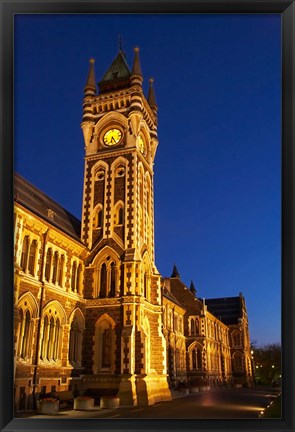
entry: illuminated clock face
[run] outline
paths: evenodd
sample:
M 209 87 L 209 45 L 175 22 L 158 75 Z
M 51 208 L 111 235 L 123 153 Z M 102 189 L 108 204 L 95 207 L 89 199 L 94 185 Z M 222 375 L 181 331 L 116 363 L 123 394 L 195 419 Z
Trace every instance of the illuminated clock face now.
M 109 130 L 104 134 L 103 139 L 105 145 L 112 146 L 118 144 L 120 141 L 122 136 L 122 132 L 118 129 L 114 128 Z
M 145 153 L 145 144 L 142 136 L 140 135 L 139 134 L 138 141 L 138 146 L 141 153 Z

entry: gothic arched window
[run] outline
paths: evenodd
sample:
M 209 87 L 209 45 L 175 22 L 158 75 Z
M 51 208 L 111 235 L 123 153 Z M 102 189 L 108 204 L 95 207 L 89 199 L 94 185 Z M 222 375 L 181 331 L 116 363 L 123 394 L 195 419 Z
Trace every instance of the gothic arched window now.
M 107 373 L 114 372 L 115 366 L 115 330 L 114 332 L 115 323 L 110 316 L 106 314 L 97 321 L 95 328 L 95 339 L 94 362 L 94 373 L 105 372 Z
M 82 336 L 83 328 L 82 323 L 75 315 L 75 317 L 72 322 L 70 331 L 69 352 L 69 360 L 73 365 L 80 366 L 81 364 L 81 360 L 82 340 Z
M 55 309 L 50 309 L 48 313 L 45 314 L 43 321 L 43 331 L 42 336 L 41 351 L 40 356 L 43 361 L 47 362 L 56 361 L 60 360 L 61 350 L 62 331 L 61 322 L 58 314 Z

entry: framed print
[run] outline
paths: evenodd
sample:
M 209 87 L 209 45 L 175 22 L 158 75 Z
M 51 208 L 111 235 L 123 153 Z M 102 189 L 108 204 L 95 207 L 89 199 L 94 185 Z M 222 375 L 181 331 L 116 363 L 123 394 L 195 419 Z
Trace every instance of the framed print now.
M 293 277 L 294 249 L 294 114 L 294 1 L 123 2 L 37 2 L 0 0 L 2 37 L 1 160 L 1 385 L 0 414 L 2 431 L 23 430 L 283 430 L 294 430 L 294 324 Z

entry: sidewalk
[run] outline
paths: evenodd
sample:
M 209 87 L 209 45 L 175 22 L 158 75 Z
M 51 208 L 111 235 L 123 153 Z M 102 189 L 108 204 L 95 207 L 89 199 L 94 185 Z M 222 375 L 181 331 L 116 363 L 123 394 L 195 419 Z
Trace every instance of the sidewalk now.
M 19 412 L 16 416 L 16 418 L 36 418 L 40 419 L 51 418 L 64 418 L 68 417 L 73 418 L 96 418 L 99 416 L 104 416 L 108 413 L 110 416 L 116 412 L 116 409 L 107 409 L 96 406 L 93 410 L 84 410 L 64 409 L 60 411 L 57 415 L 46 415 L 38 414 L 34 411 Z M 188 395 L 183 392 L 177 391 L 171 391 L 172 400 L 188 396 Z M 137 407 L 132 407 L 135 408 Z

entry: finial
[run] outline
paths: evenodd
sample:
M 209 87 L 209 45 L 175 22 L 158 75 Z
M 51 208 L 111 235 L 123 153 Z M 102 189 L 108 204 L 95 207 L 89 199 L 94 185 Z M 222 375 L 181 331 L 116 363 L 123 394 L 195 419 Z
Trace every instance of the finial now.
M 180 278 L 180 275 L 176 266 L 176 264 L 174 264 L 173 269 L 171 276 L 171 278 L 176 278 L 174 277 L 179 278 Z
M 152 109 L 156 112 L 157 110 L 157 105 L 155 95 L 154 86 L 153 88 L 154 78 L 151 77 L 149 80 L 149 85 L 148 98 L 148 102 Z
M 96 81 L 95 77 L 94 64 L 95 60 L 94 58 L 90 58 L 89 61 L 89 70 L 87 79 L 86 84 L 84 88 L 84 94 L 91 95 L 95 94 L 96 88 Z
M 194 295 L 196 295 L 196 290 L 193 282 L 191 279 L 190 290 Z
M 142 74 L 140 62 L 139 57 L 139 47 L 135 47 L 134 50 L 135 56 L 134 54 L 134 59 L 132 71 L 132 75 L 136 75 L 140 77 L 142 81 Z

